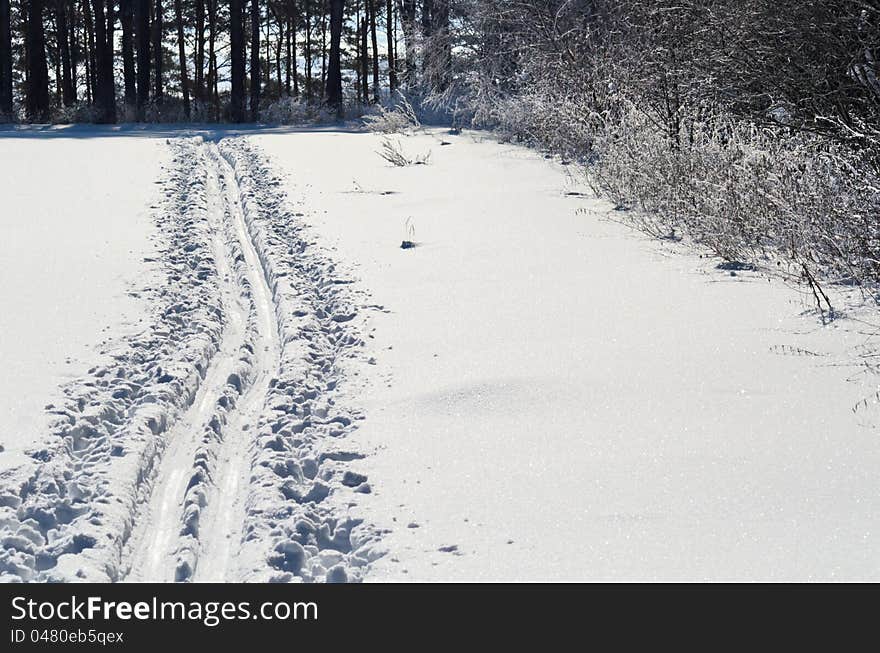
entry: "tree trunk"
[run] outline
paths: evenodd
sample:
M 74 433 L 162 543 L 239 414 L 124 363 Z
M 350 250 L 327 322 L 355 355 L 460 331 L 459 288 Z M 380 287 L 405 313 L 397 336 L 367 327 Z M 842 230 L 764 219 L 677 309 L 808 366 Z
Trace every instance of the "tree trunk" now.
M 272 58 L 271 53 L 271 27 L 267 10 L 266 16 L 266 20 L 264 24 L 265 28 L 265 34 L 261 37 L 265 45 L 265 59 L 266 63 L 265 72 L 265 78 L 263 84 L 263 90 L 271 84 L 271 70 L 272 66 L 271 62 Z
M 389 82 L 389 91 L 393 94 L 397 87 L 396 55 L 395 51 L 394 32 L 394 25 L 393 0 L 386 0 L 386 27 L 387 49 L 387 55 Z
M 290 27 L 291 35 L 291 42 L 292 60 L 289 65 L 292 67 L 293 87 L 293 92 L 295 96 L 299 97 L 300 89 L 299 91 L 298 70 L 296 55 L 297 49 L 297 35 L 296 8 L 295 3 L 292 3 L 291 23 Z
M 244 122 L 245 118 L 245 61 L 243 19 L 243 0 L 230 0 L 230 36 L 231 58 L 231 86 L 230 119 L 236 123 Z
M 217 26 L 217 16 L 218 0 L 207 0 L 209 29 L 208 58 L 208 79 L 207 90 L 212 99 L 213 111 L 213 120 L 220 121 L 220 115 L 219 92 L 217 78 L 217 63 L 215 47 Z
M 321 58 L 322 64 L 321 71 L 321 88 L 322 100 L 325 92 L 327 65 L 327 1 L 323 0 L 321 14 Z
M 292 59 L 292 55 L 296 48 L 292 46 L 292 26 L 291 3 L 287 1 L 285 21 L 286 37 L 286 54 L 285 77 L 285 90 L 288 97 L 291 95 L 291 72 L 293 64 Z
M 286 22 L 284 14 L 278 11 L 270 4 L 268 6 L 272 11 L 277 29 L 277 37 L 274 48 L 278 90 L 278 98 L 280 99 L 284 90 L 284 83 L 282 63 L 282 52 L 285 46 L 285 30 Z M 267 44 L 269 40 L 268 37 L 268 29 L 267 32 Z M 269 23 L 267 16 L 267 26 Z M 266 67 L 271 68 L 271 66 Z
M 53 12 L 53 23 L 54 33 L 56 37 L 54 45 L 49 45 L 47 42 L 48 56 L 54 67 L 55 93 L 55 99 L 54 104 L 61 106 L 63 105 L 62 77 L 60 51 L 60 43 L 58 39 L 58 19 L 57 12 Z M 49 11 L 49 6 L 46 10 Z
M 306 10 L 305 18 L 306 22 L 306 39 L 304 55 L 305 57 L 305 82 L 307 99 L 311 101 L 313 96 L 312 89 L 312 50 L 311 29 L 312 25 L 311 6 L 311 0 L 306 0 L 305 6 Z
M 164 93 L 163 84 L 163 46 L 164 24 L 164 13 L 162 0 L 155 0 L 154 8 L 153 33 L 154 69 L 154 99 L 157 105 L 162 105 Z
M 204 52 L 205 40 L 205 0 L 196 0 L 195 6 L 196 16 L 196 44 L 194 62 L 194 81 L 193 94 L 197 104 L 203 100 L 204 90 L 204 62 L 205 56 Z
M 452 57 L 450 31 L 450 0 L 434 0 L 432 20 L 433 40 L 432 44 L 433 86 L 440 91 L 445 91 L 449 86 L 451 79 Z
M 10 0 L 0 0 L 0 121 L 11 120 L 13 112 L 13 80 L 11 24 Z
M 369 98 L 368 63 L 369 59 L 368 46 L 368 22 L 365 2 L 365 14 L 361 24 L 360 38 L 361 40 L 361 56 L 360 60 L 361 66 L 361 73 L 363 100 L 364 104 L 369 103 Z
M 124 101 L 127 106 L 135 106 L 137 102 L 136 79 L 134 53 L 134 8 L 133 3 L 137 0 L 120 0 L 120 18 L 122 33 L 122 47 L 124 90 Z
M 327 104 L 335 109 L 339 118 L 343 116 L 342 86 L 341 71 L 341 40 L 344 6 L 344 0 L 330 0 L 330 50 L 327 77 L 326 92 Z
M 104 124 L 114 123 L 116 119 L 115 90 L 113 64 L 113 0 L 106 0 L 106 12 L 105 8 L 105 0 L 93 0 L 93 16 L 95 28 L 96 56 L 97 65 L 95 90 L 96 122 Z
M 361 50 L 363 42 L 361 35 L 361 29 L 362 25 L 360 13 L 360 0 L 356 0 L 355 7 L 355 27 L 354 31 L 355 45 L 354 67 L 356 74 L 355 88 L 358 101 L 362 102 L 364 97 L 363 80 L 363 69 L 364 71 L 362 52 Z
M 66 0 L 69 32 L 70 55 L 71 77 L 72 104 L 76 104 L 77 98 L 78 74 L 78 62 L 80 54 L 78 32 L 79 20 L 75 0 Z
M 433 18 L 434 0 L 423 0 L 422 6 L 421 25 L 421 29 L 423 38 L 422 59 L 422 67 L 423 79 L 430 84 L 434 66 L 433 61 L 433 46 L 432 42 L 433 32 Z
M 174 0 L 174 6 L 177 31 L 178 50 L 181 86 L 183 97 L 184 109 L 184 113 L 187 120 L 191 119 L 190 93 L 185 48 L 183 13 L 181 0 Z
M 58 52 L 61 70 L 61 78 L 60 82 L 62 94 L 62 102 L 65 107 L 73 106 L 75 95 L 71 75 L 71 61 L 69 41 L 69 22 L 68 12 L 70 8 L 68 0 L 56 0 L 56 20 L 57 26 L 56 35 L 58 43 Z
M 44 0 L 31 0 L 27 9 L 25 38 L 27 78 L 25 107 L 27 119 L 31 122 L 48 122 L 50 112 L 48 68 L 45 47 L 45 37 L 43 19 Z
M 432 36 L 432 26 L 433 28 L 432 17 L 434 4 L 434 0 L 423 0 L 422 7 L 421 25 L 423 36 L 428 37 Z
M 151 66 L 150 45 L 151 40 L 150 27 L 151 5 L 150 0 L 134 0 L 135 30 L 137 53 L 137 74 L 136 78 L 137 92 L 137 102 L 138 120 L 142 121 L 146 119 L 145 112 L 149 100 L 150 92 L 150 70 Z
M 404 79 L 407 85 L 413 85 L 416 81 L 417 68 L 416 57 L 416 0 L 399 0 L 401 3 L 401 20 L 404 34 L 405 48 L 406 67 Z
M 377 104 L 380 102 L 379 77 L 379 58 L 377 41 L 376 20 L 376 0 L 367 0 L 370 19 L 371 45 L 372 49 L 373 97 L 373 102 Z
M 251 120 L 256 122 L 258 118 L 259 112 L 260 88 L 261 84 L 260 67 L 260 32 L 261 16 L 259 2 L 258 0 L 250 0 L 251 34 L 250 81 L 250 98 Z
M 82 0 L 82 6 L 84 18 L 85 40 L 87 49 L 86 56 L 87 99 L 89 104 L 93 103 L 95 99 L 96 73 L 96 53 L 93 18 L 89 0 Z

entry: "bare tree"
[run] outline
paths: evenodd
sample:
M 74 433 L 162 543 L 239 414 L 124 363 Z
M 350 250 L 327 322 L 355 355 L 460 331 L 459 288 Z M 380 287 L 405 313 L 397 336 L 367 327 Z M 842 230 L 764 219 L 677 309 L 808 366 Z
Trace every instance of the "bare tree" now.
M 341 119 L 343 113 L 342 81 L 341 72 L 341 41 L 344 7 L 344 0 L 330 0 L 330 48 L 328 66 L 326 92 L 326 101 L 329 106 L 334 108 Z
M 164 11 L 162 0 L 154 0 L 153 35 L 153 50 L 154 62 L 153 66 L 154 74 L 153 78 L 154 86 L 154 101 L 157 106 L 162 105 L 164 98 L 164 82 L 163 78 L 164 68 L 163 46 L 164 36 Z
M 68 0 L 55 0 L 56 16 L 56 38 L 58 45 L 58 55 L 61 71 L 60 83 L 62 94 L 62 102 L 65 107 L 71 107 L 74 103 L 76 97 L 72 76 L 71 52 L 69 38 L 70 31 L 69 26 L 69 13 L 72 6 Z
M 150 79 L 151 57 L 150 44 L 151 40 L 150 21 L 152 9 L 150 0 L 134 0 L 135 37 L 137 50 L 137 68 L 136 75 L 138 120 L 144 120 L 146 108 L 149 101 L 150 91 Z
M 48 120 L 50 115 L 50 105 L 48 87 L 49 83 L 47 61 L 45 47 L 45 37 L 43 19 L 44 0 L 33 0 L 22 7 L 27 11 L 25 39 L 27 76 L 25 110 L 27 119 L 32 122 L 44 122 Z
M 260 65 L 260 37 L 261 15 L 259 0 L 250 0 L 251 44 L 250 77 L 250 98 L 251 120 L 258 121 L 261 86 Z
M 13 112 L 13 73 L 10 4 L 9 0 L 0 0 L 0 120 L 11 119 Z
M 114 21 L 112 0 L 93 0 L 93 14 L 95 29 L 96 57 L 96 76 L 95 93 L 96 121 L 100 123 L 112 123 L 116 121 L 115 89 L 113 63 L 113 25 Z
M 394 7 L 393 0 L 386 0 L 385 29 L 387 45 L 387 59 L 388 65 L 389 87 L 390 92 L 393 93 L 396 89 L 398 84 L 397 77 L 395 43 L 395 34 Z
M 181 0 L 174 0 L 175 18 L 176 24 L 181 87 L 183 98 L 185 116 L 188 121 L 191 116 L 190 95 L 184 37 L 184 21 Z
M 245 61 L 243 19 L 243 0 L 230 0 L 230 36 L 231 58 L 231 82 L 230 119 L 236 123 L 245 122 Z

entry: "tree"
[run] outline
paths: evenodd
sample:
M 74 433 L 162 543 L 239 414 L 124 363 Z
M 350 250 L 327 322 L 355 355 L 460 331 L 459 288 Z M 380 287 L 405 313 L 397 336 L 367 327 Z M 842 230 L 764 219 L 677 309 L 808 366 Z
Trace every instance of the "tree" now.
M 126 106 L 131 107 L 136 106 L 137 98 L 134 47 L 134 3 L 138 0 L 120 0 L 120 8 L 119 15 L 122 33 L 121 41 L 123 65 L 124 99 Z
M 50 114 L 50 104 L 48 88 L 49 81 L 47 61 L 45 47 L 45 38 L 43 18 L 44 0 L 32 0 L 22 7 L 27 13 L 25 38 L 27 78 L 25 100 L 25 110 L 27 118 L 30 122 L 45 122 L 49 120 Z
M 184 113 L 187 120 L 191 118 L 190 95 L 185 48 L 184 33 L 184 21 L 181 0 L 174 0 L 175 19 L 177 31 L 177 35 L 180 75 L 181 85 L 184 107 Z
M 13 112 L 13 73 L 10 4 L 9 0 L 0 0 L 0 120 L 11 119 Z
M 337 115 L 341 118 L 343 114 L 342 79 L 341 74 L 341 41 L 344 6 L 344 0 L 330 0 L 330 46 L 326 90 L 326 103 L 337 111 Z
M 96 55 L 95 32 L 90 0 L 81 0 L 81 4 L 84 22 L 84 40 L 86 48 L 86 80 L 87 100 L 88 104 L 92 104 L 95 98 L 96 72 Z
M 365 13 L 364 17 L 361 21 L 359 11 L 360 6 L 358 2 L 358 13 L 359 29 L 358 33 L 359 47 L 359 86 L 363 103 L 366 104 L 369 102 L 368 75 L 368 20 L 365 0 Z
M 112 0 L 93 0 L 93 13 L 95 28 L 96 56 L 96 81 L 95 90 L 96 122 L 101 123 L 114 123 L 116 119 L 115 88 L 113 64 L 113 27 L 114 21 Z
M 203 100 L 204 92 L 205 39 L 205 0 L 196 0 L 195 6 L 196 18 L 196 43 L 194 61 L 194 81 L 193 94 L 197 104 Z
M 407 85 L 413 85 L 416 81 L 417 64 L 416 61 L 416 15 L 417 11 L 416 0 L 399 0 L 401 3 L 401 21 L 404 34 L 405 50 L 405 81 Z
M 449 35 L 449 25 L 450 13 L 449 0 L 423 0 L 422 29 L 425 42 L 423 57 L 423 71 L 425 80 L 432 89 L 442 91 L 447 88 L 449 81 L 449 70 L 451 66 L 451 47 Z
M 151 57 L 150 48 L 151 36 L 150 21 L 152 9 L 150 0 L 133 0 L 135 15 L 135 31 L 137 47 L 137 76 L 136 74 L 138 120 L 143 121 L 150 94 L 150 79 Z
M 289 30 L 290 34 L 290 39 L 288 57 L 288 72 L 292 67 L 293 87 L 293 94 L 298 97 L 300 93 L 297 65 L 297 60 L 296 56 L 297 50 L 297 44 L 296 37 L 298 25 L 297 20 L 297 4 L 292 0 L 290 0 L 291 9 Z
M 72 69 L 69 39 L 69 22 L 68 17 L 71 7 L 69 0 L 55 0 L 56 8 L 56 38 L 58 45 L 58 56 L 60 60 L 61 74 L 60 84 L 62 93 L 62 102 L 65 107 L 69 107 L 73 105 L 76 96 L 71 73 Z
M 369 17 L 372 53 L 373 95 L 373 102 L 377 104 L 380 102 L 379 75 L 379 58 L 377 41 L 376 16 L 376 0 L 366 0 Z
M 251 24 L 251 50 L 250 73 L 250 98 L 251 120 L 255 122 L 258 120 L 261 84 L 260 67 L 260 36 L 261 14 L 259 0 L 251 0 L 250 4 L 251 10 L 250 14 Z
M 230 119 L 237 124 L 245 121 L 244 97 L 245 93 L 245 62 L 243 20 L 243 0 L 230 0 L 230 37 L 231 59 L 231 85 L 230 108 Z
M 79 81 L 78 68 L 81 55 L 79 38 L 80 18 L 76 8 L 76 0 L 66 0 L 68 20 L 69 35 L 70 63 L 70 72 L 72 91 L 72 101 L 75 103 L 78 97 L 78 87 Z
M 394 23 L 393 0 L 386 0 L 386 26 L 387 54 L 389 81 L 389 89 L 392 94 L 396 89 L 398 84 L 397 80 L 396 59 L 394 33 Z
M 452 62 L 452 53 L 450 31 L 450 0 L 434 0 L 433 13 L 431 17 L 433 36 L 431 45 L 433 71 L 431 82 L 437 90 L 444 91 L 449 87 Z
M 207 91 L 212 100 L 213 116 L 215 120 L 220 120 L 220 108 L 216 50 L 216 37 L 218 30 L 218 0 L 207 0 L 209 33 L 208 50 L 208 74 Z
M 306 37 L 304 45 L 305 71 L 305 78 L 306 96 L 309 101 L 313 98 L 312 75 L 312 22 L 311 5 L 314 0 L 304 0 L 305 18 L 305 35 Z
M 162 105 L 164 97 L 164 87 L 163 72 L 164 68 L 163 49 L 164 27 L 164 12 L 162 0 L 155 0 L 154 7 L 153 30 L 154 84 L 154 100 L 157 105 Z

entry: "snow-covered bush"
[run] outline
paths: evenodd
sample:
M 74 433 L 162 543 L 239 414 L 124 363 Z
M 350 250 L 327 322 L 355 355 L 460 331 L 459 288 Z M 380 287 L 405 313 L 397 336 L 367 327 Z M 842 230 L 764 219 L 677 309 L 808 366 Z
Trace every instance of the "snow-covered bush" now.
M 389 108 L 383 105 L 377 105 L 374 111 L 365 115 L 362 119 L 366 128 L 373 133 L 392 134 L 407 134 L 420 128 L 421 124 L 413 107 L 404 94 L 397 92 Z
M 473 5 L 453 63 L 454 81 L 428 97 L 453 112 L 466 106 L 472 122 L 582 165 L 595 189 L 613 201 L 639 227 L 659 237 L 689 236 L 729 261 L 770 264 L 807 278 L 814 287 L 818 279 L 864 284 L 880 283 L 880 96 L 873 54 L 880 45 L 880 14 L 868 12 L 855 0 L 830 5 L 819 0 L 706 4 L 697 0 L 619 1 L 517 3 L 490 0 Z M 470 36 L 477 35 L 481 48 L 468 48 Z
M 283 97 L 262 108 L 260 115 L 262 121 L 269 124 L 294 125 L 300 125 L 316 123 L 327 123 L 336 121 L 335 115 L 320 104 L 307 102 L 295 97 Z

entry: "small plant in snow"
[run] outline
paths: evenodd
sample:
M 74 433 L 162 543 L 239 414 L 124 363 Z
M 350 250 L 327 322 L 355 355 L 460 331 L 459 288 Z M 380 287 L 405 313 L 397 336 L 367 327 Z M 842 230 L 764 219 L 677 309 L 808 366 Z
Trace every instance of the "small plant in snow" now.
M 401 245 L 401 249 L 411 249 L 416 247 L 415 238 L 415 229 L 411 217 L 408 217 L 405 222 L 405 232 L 406 236 Z
M 388 162 L 397 167 L 405 167 L 413 165 L 425 165 L 430 161 L 431 151 L 411 159 L 403 151 L 399 141 L 393 141 L 386 137 L 382 139 L 382 149 L 376 153 Z

